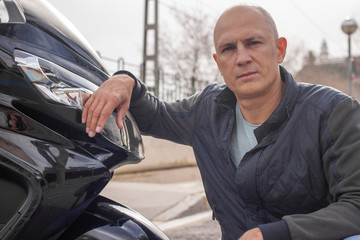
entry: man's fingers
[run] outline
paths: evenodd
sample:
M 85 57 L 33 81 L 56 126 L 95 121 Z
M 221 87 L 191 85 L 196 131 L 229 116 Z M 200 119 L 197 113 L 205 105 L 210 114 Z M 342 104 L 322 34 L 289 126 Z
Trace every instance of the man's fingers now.
M 117 115 L 116 120 L 117 126 L 121 129 L 123 129 L 124 125 L 123 124 L 124 121 L 126 116 L 126 112 L 128 111 L 129 107 L 129 103 L 125 103 L 127 104 L 124 104 L 117 109 Z
M 84 104 L 85 103 L 83 107 L 82 118 L 82 123 L 86 123 L 87 119 L 88 111 L 88 109 L 92 104 L 94 100 L 93 96 L 92 98 L 91 96 L 93 95 L 89 95 L 89 97 L 83 99 Z
M 97 122 L 96 127 L 95 129 L 96 133 L 100 133 L 104 127 L 108 119 L 112 113 L 115 108 L 112 104 L 106 104 L 103 109 Z
M 95 99 L 91 107 L 89 108 L 87 118 L 86 127 L 86 131 L 90 137 L 94 137 L 96 132 L 96 127 L 101 114 L 106 102 L 105 101 L 101 101 L 97 99 Z
M 125 118 L 126 113 L 129 107 L 130 100 L 132 91 L 135 85 L 135 80 L 127 75 L 115 75 L 103 83 L 91 97 L 86 102 L 83 110 L 82 117 L 82 122 L 86 124 L 86 131 L 90 137 L 94 137 L 96 133 L 101 132 L 105 125 L 109 117 L 116 108 L 118 111 L 118 115 L 116 118 L 117 125 L 121 130 L 123 127 L 123 121 Z
M 263 236 L 261 230 L 259 228 L 256 228 L 249 230 L 243 234 L 239 240 L 263 240 Z

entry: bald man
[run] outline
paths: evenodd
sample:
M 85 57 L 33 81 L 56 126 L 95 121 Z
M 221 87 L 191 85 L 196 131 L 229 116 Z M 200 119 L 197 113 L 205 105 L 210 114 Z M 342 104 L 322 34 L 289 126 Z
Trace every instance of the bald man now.
M 238 5 L 225 11 L 217 21 L 214 31 L 215 52 L 213 56 L 226 85 L 212 84 L 193 96 L 174 102 L 163 102 L 149 93 L 144 85 L 129 72 L 121 70 L 101 85 L 87 102 L 82 115 L 88 135 L 92 137 L 101 132 L 110 114 L 117 109 L 117 124 L 121 130 L 125 113 L 129 110 L 136 120 L 142 133 L 188 145 L 192 147 L 200 170 L 206 194 L 214 216 L 221 226 L 223 239 L 257 240 L 286 239 L 300 240 L 309 239 L 340 239 L 360 233 L 360 123 L 360 106 L 358 102 L 345 94 L 327 87 L 297 83 L 281 64 L 285 58 L 287 43 L 285 38 L 279 37 L 274 21 L 267 11 L 258 6 Z

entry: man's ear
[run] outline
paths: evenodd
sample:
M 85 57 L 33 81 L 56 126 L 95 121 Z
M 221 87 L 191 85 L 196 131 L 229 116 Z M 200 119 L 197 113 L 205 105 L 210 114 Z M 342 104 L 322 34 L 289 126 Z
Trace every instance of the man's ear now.
M 214 59 L 217 65 L 219 71 L 222 76 L 222 73 L 220 69 L 217 57 L 216 53 L 213 54 L 213 59 Z
M 218 62 L 216 53 L 213 53 L 213 58 L 217 64 L 218 66 Z
M 286 38 L 282 37 L 278 38 L 280 39 L 277 39 L 278 58 L 278 62 L 279 64 L 283 62 L 286 54 L 287 45 L 287 41 Z

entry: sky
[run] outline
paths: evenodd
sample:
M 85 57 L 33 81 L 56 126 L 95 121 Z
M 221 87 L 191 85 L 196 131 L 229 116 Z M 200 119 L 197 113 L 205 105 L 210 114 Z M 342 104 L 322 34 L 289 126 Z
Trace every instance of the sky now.
M 221 13 L 228 8 L 241 2 L 260 5 L 270 12 L 278 26 L 279 35 L 288 38 L 288 51 L 297 46 L 301 45 L 305 52 L 312 51 L 316 54 L 320 53 L 321 44 L 325 39 L 330 57 L 335 58 L 346 57 L 348 52 L 347 35 L 342 32 L 341 25 L 346 16 L 354 18 L 360 26 L 360 0 L 250 0 L 246 1 L 224 0 L 159 0 L 159 27 L 171 23 L 170 7 L 174 6 L 181 11 L 192 12 L 188 9 L 200 9 L 204 13 L 214 19 L 214 23 Z M 144 6 L 145 0 L 78 0 L 74 1 L 54 0 L 47 0 L 72 22 L 101 56 L 112 59 L 124 59 L 126 64 L 140 65 L 142 61 L 144 17 Z M 358 29 L 352 36 L 352 49 L 353 55 L 360 56 L 360 30 Z

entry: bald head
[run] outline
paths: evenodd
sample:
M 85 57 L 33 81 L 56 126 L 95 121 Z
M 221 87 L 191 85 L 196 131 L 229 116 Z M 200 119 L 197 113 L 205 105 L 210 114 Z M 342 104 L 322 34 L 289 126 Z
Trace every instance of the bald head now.
M 241 4 L 232 7 L 226 10 L 219 18 L 215 26 L 214 31 L 214 44 L 216 48 L 216 46 L 219 35 L 222 29 L 226 28 L 226 25 L 231 24 L 237 21 L 241 21 L 241 17 L 245 15 L 251 15 L 254 21 L 263 20 L 269 30 L 274 38 L 275 39 L 279 38 L 276 25 L 271 15 L 263 8 L 259 6 L 245 4 Z

